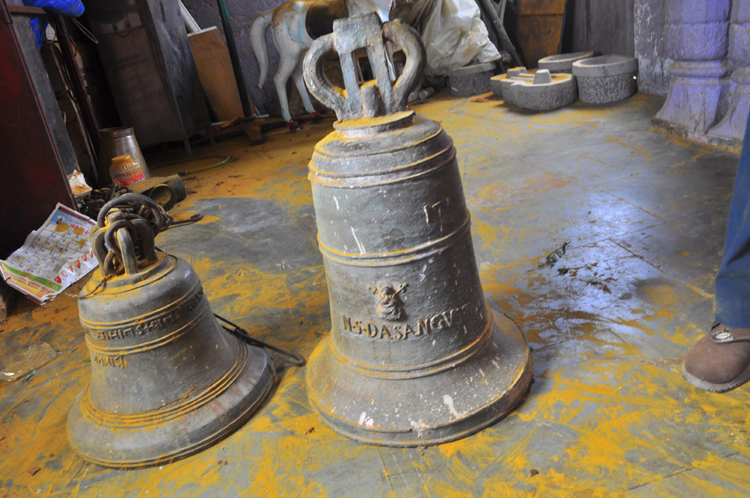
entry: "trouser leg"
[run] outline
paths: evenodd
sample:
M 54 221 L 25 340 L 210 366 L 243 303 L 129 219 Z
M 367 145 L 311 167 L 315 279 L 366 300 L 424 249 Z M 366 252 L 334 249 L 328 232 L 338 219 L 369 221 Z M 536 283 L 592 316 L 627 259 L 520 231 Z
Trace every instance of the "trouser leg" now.
M 746 130 L 731 202 L 729 219 L 725 243 L 723 260 L 715 280 L 715 290 L 714 307 L 716 320 L 731 327 L 750 328 L 750 118 Z

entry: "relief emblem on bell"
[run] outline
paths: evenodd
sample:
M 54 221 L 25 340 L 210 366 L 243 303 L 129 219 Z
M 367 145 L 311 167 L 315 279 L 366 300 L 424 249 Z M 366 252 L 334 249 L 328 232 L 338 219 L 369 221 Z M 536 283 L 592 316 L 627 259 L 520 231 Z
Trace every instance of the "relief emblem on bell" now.
M 395 446 L 433 445 L 471 435 L 505 417 L 527 393 L 532 374 L 530 350 L 523 332 L 508 317 L 488 307 L 480 281 L 471 238 L 471 223 L 452 140 L 439 124 L 407 109 L 407 97 L 419 82 L 425 65 L 425 49 L 417 33 L 399 19 L 383 24 L 376 13 L 334 21 L 334 32 L 314 41 L 304 60 L 304 80 L 313 95 L 337 113 L 334 131 L 318 143 L 308 166 L 318 229 L 318 244 L 324 260 L 332 320 L 331 333 L 322 340 L 309 359 L 305 378 L 311 407 L 325 423 L 342 435 L 368 443 Z M 402 75 L 392 82 L 384 43 L 394 43 L 407 57 Z M 338 54 L 346 88 L 334 88 L 323 72 L 325 59 Z M 357 55 L 365 53 L 376 79 L 360 83 Z
M 394 286 L 386 284 L 378 284 L 378 286 L 369 288 L 380 297 L 377 306 L 378 315 L 385 320 L 394 321 L 398 321 L 405 318 L 405 313 L 403 309 L 403 303 L 399 295 L 405 292 L 408 284 L 403 283 L 394 289 Z

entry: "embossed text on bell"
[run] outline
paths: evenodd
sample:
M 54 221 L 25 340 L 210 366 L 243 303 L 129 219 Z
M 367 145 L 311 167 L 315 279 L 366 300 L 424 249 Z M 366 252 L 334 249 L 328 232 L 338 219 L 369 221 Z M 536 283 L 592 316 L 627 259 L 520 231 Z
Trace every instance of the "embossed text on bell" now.
M 68 437 L 75 451 L 86 460 L 108 467 L 131 468 L 162 464 L 196 453 L 216 443 L 239 428 L 262 403 L 272 389 L 275 375 L 273 363 L 265 349 L 251 346 L 221 328 L 212 313 L 198 276 L 188 262 L 155 249 L 154 237 L 161 227 L 161 212 L 153 201 L 143 195 L 125 194 L 105 205 L 100 212 L 97 226 L 91 233 L 91 243 L 100 265 L 81 292 L 78 311 L 91 358 L 92 380 L 74 401 L 68 416 Z M 134 203 L 144 207 L 152 222 L 117 208 Z
M 335 131 L 318 143 L 309 166 L 318 229 L 319 247 L 324 257 L 332 318 L 332 333 L 322 341 L 308 360 L 307 385 L 311 404 L 322 420 L 342 435 L 374 444 L 409 446 L 436 444 L 464 437 L 492 424 L 508 414 L 527 392 L 531 379 L 531 357 L 523 332 L 503 314 L 491 310 L 485 302 L 471 241 L 470 222 L 452 140 L 437 123 L 416 115 L 406 107 L 406 99 L 421 77 L 424 66 L 424 48 L 416 32 L 399 20 L 383 24 L 376 14 L 334 21 L 334 32 L 313 42 L 304 62 L 305 81 L 313 95 L 336 111 Z M 394 42 L 406 55 L 405 71 L 393 84 L 388 76 L 384 41 Z M 344 72 L 345 89 L 333 87 L 323 73 L 324 59 L 337 52 Z M 354 51 L 365 48 L 376 80 L 358 84 Z

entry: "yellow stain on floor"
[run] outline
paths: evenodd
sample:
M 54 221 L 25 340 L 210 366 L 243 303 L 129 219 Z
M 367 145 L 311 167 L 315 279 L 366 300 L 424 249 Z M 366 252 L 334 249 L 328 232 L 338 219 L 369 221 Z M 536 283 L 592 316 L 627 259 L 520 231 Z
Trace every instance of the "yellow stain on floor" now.
M 13 351 L 47 341 L 59 354 L 27 380 L 0 385 L 0 496 L 85 497 L 476 497 L 747 496 L 750 492 L 750 387 L 720 395 L 698 391 L 680 377 L 681 357 L 711 322 L 710 282 L 695 268 L 715 268 L 720 258 L 725 200 L 732 182 L 707 182 L 702 174 L 708 164 L 731 177 L 737 156 L 654 132 L 648 127 L 663 100 L 641 94 L 611 106 L 576 105 L 549 113 L 525 112 L 496 100 L 455 99 L 443 92 L 414 110 L 441 123 L 454 140 L 472 222 L 474 247 L 487 300 L 525 330 L 533 350 L 535 382 L 523 403 L 504 420 L 470 437 L 435 447 L 402 449 L 363 445 L 341 437 L 318 420 L 307 403 L 303 368 L 291 367 L 277 356 L 278 380 L 272 396 L 247 424 L 223 441 L 197 455 L 160 467 L 127 471 L 110 470 L 86 463 L 69 448 L 66 433 L 66 412 L 88 380 L 91 370 L 76 309 L 81 281 L 44 307 L 20 298 L 13 316 L 0 325 L 1 351 Z M 173 228 L 157 238 L 157 246 L 186 259 L 200 276 L 213 310 L 239 323 L 259 338 L 307 356 L 330 329 L 327 285 L 317 243 L 307 165 L 315 144 L 331 131 L 331 119 L 292 134 L 280 129 L 266 134 L 264 145 L 251 147 L 243 137 L 196 149 L 197 161 L 161 168 L 157 166 L 179 159 L 179 150 L 148 157 L 153 173 L 161 176 L 208 166 L 227 154 L 234 159 L 223 166 L 183 176 L 189 197 L 172 212 L 178 220 L 203 211 L 205 218 L 194 225 Z M 687 191 L 700 192 L 706 205 L 686 206 L 690 211 L 663 220 L 641 187 L 661 181 L 665 203 Z M 676 231 L 693 234 L 684 248 L 662 234 Z M 566 241 L 573 241 L 553 266 L 544 259 Z M 296 245 L 271 249 L 272 237 L 288 237 Z M 701 215 L 720 219 L 701 226 Z M 272 227 L 263 218 L 273 214 Z

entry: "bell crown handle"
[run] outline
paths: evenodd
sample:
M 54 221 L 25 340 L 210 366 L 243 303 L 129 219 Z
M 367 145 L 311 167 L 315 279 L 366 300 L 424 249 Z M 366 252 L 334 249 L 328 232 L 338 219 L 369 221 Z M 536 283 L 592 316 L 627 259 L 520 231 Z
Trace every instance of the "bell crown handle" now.
M 334 21 L 332 33 L 315 40 L 306 54 L 303 64 L 304 80 L 311 93 L 319 100 L 334 110 L 340 121 L 382 116 L 405 110 L 409 93 L 417 86 L 424 70 L 426 57 L 423 43 L 415 30 L 399 19 L 382 24 L 377 12 Z M 385 48 L 385 41 L 390 41 L 403 50 L 406 56 L 404 71 L 392 85 Z M 331 54 L 338 54 L 341 65 L 345 88 L 341 88 L 331 84 L 324 72 L 325 61 Z M 364 82 L 360 87 L 358 77 L 358 63 L 354 52 L 360 49 L 365 49 L 376 80 Z

